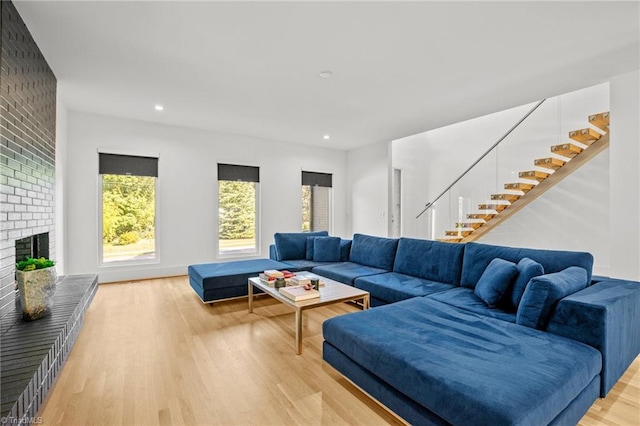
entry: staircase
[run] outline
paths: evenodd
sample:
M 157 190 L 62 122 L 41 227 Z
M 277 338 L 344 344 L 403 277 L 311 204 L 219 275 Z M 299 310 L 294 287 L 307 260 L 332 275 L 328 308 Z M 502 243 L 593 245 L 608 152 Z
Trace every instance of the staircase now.
M 507 192 L 490 195 L 491 203 L 478 204 L 478 213 L 467 214 L 467 222 L 457 222 L 454 230 L 445 231 L 445 237 L 436 239 L 440 241 L 453 243 L 474 241 L 511 216 L 586 163 L 609 146 L 609 112 L 602 112 L 588 117 L 589 124 L 594 126 L 568 132 L 571 142 L 555 145 L 550 147 L 551 157 L 533 159 L 534 169 L 519 172 L 519 182 L 505 183 L 504 188 Z

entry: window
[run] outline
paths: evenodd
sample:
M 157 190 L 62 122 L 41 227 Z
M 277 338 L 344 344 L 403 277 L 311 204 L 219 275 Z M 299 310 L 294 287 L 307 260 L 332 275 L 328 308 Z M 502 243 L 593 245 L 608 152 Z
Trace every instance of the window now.
M 259 242 L 257 237 L 258 233 L 259 167 L 224 164 L 218 164 L 218 190 L 219 212 L 218 225 L 219 254 L 224 256 L 253 254 L 258 253 Z
M 101 205 L 102 233 L 101 258 L 102 264 L 110 264 L 120 262 L 137 262 L 154 261 L 157 257 L 156 234 L 155 226 L 156 218 L 156 182 L 158 174 L 158 158 L 144 157 L 99 153 L 99 167 L 102 201 Z
M 332 174 L 309 172 L 302 171 L 302 231 L 321 231 L 325 230 L 331 232 L 331 205 L 332 199 L 331 195 L 332 183 Z

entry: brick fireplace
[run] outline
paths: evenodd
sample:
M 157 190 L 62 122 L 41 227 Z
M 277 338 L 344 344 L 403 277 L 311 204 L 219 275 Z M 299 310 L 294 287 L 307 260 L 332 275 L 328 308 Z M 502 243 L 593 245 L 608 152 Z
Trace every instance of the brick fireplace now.
M 57 80 L 13 4 L 9 1 L 1 1 L 0 6 L 1 31 L 0 82 L 0 232 L 0 318 L 4 315 L 14 303 L 15 295 L 14 285 L 16 256 L 16 241 L 34 235 L 48 233 L 48 257 L 55 259 L 55 142 L 56 120 L 56 90 Z

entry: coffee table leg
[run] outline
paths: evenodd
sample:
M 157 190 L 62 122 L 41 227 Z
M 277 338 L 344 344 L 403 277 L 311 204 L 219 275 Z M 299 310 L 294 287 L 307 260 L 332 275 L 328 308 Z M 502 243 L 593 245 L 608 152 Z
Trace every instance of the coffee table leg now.
M 295 312 L 295 338 L 296 354 L 299 355 L 302 353 L 302 309 L 297 308 Z
M 252 306 L 253 302 L 253 286 L 251 282 L 249 280 L 248 285 L 248 312 L 251 313 L 253 312 Z
M 370 308 L 370 299 L 369 295 L 365 295 L 367 296 L 363 297 L 363 310 L 366 310 Z

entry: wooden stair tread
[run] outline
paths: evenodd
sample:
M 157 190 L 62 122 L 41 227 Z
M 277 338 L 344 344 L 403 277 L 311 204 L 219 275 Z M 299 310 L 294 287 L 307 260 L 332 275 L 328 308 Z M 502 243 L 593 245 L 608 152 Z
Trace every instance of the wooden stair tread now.
M 558 154 L 563 156 L 572 158 L 579 154 L 584 150 L 580 147 L 571 143 L 565 143 L 563 144 L 555 145 L 551 147 L 551 153 Z
M 540 167 L 548 169 L 556 170 L 566 164 L 566 162 L 560 159 L 553 157 L 546 157 L 548 158 L 534 159 L 534 165 Z
M 610 112 L 603 112 L 596 114 L 590 115 L 588 119 L 590 124 L 606 132 L 610 131 L 609 130 L 609 120 Z
M 491 213 L 470 213 L 472 214 L 467 214 L 467 219 L 481 219 L 487 221 L 491 220 L 497 214 Z
M 602 135 L 593 129 L 591 128 L 583 128 L 585 129 L 574 130 L 569 132 L 569 138 L 582 143 L 589 145 L 598 140 Z
M 474 231 L 470 230 L 447 230 L 449 231 L 445 231 L 445 236 L 459 237 L 463 238 L 468 236 Z
M 525 193 L 535 187 L 535 184 L 526 183 L 520 182 L 516 182 L 518 183 L 510 183 L 504 184 L 504 189 L 507 190 L 517 190 L 525 192 Z
M 457 222 L 456 224 L 456 228 L 473 228 L 474 230 L 478 228 L 484 224 L 483 222 Z
M 548 173 L 535 170 L 532 170 L 528 171 L 524 171 L 519 173 L 519 177 L 523 179 L 536 180 L 540 182 L 541 181 L 549 177 L 550 174 Z
M 479 204 L 478 207 L 479 210 L 495 210 L 499 212 L 507 208 L 509 206 L 506 204 Z
M 491 196 L 491 200 L 499 200 L 512 202 L 515 201 L 521 197 L 521 195 L 517 194 L 510 194 L 504 193 L 506 194 L 492 194 Z
M 436 238 L 436 241 L 451 243 L 456 243 L 461 241 L 464 239 L 461 237 L 446 237 L 442 238 Z

